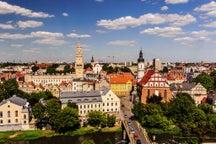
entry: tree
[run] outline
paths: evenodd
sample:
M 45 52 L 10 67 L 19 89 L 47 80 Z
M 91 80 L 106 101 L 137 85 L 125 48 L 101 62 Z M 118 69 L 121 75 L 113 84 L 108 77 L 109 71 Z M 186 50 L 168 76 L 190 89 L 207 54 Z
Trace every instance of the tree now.
M 216 70 L 215 70 L 211 72 L 210 75 L 214 82 L 214 89 L 216 89 Z
M 95 144 L 94 140 L 90 139 L 91 140 L 85 140 L 80 144 Z
M 163 70 L 160 72 L 164 73 L 168 73 L 168 71 L 169 71 L 167 67 L 163 67 Z
M 91 111 L 87 114 L 88 120 L 88 124 L 95 127 L 97 126 L 101 126 L 102 122 L 104 121 L 106 117 L 105 118 L 105 114 L 100 111 Z
M 50 99 L 46 104 L 45 106 L 46 110 L 45 112 L 48 123 L 52 125 L 54 128 L 55 121 L 58 120 L 58 111 L 59 113 L 61 109 L 60 102 L 56 99 Z
M 43 119 L 44 121 L 45 119 L 45 106 L 39 102 L 40 103 L 36 103 L 32 108 L 32 113 L 35 119 L 37 119 L 36 124 L 37 127 L 41 129 L 44 125 L 46 125 L 46 122 L 44 123 Z
M 38 68 L 35 64 L 31 69 L 32 69 L 32 72 L 36 72 L 39 68 L 39 66 Z
M 210 75 L 209 75 L 206 73 L 202 72 L 202 73 L 197 76 L 197 77 L 193 79 L 193 82 L 200 83 L 205 87 L 208 91 L 214 89 L 214 82 Z
M 162 97 L 159 95 L 160 96 L 154 95 L 153 96 L 147 97 L 147 103 L 154 103 L 158 104 L 161 103 Z
M 58 116 L 58 120 L 55 120 L 55 130 L 59 132 L 63 132 L 62 133 L 69 131 L 72 131 L 78 128 L 79 128 L 79 120 L 78 109 L 69 107 L 65 107 L 64 109 L 59 112 L 57 116 Z
M 19 87 L 17 82 L 16 79 L 9 79 L 5 81 L 4 80 L 3 85 L 5 90 L 7 94 L 6 93 L 7 97 L 8 98 L 16 94 L 17 94 L 18 90 L 18 86 Z
M 205 114 L 213 114 L 213 109 L 212 105 L 211 105 L 207 103 L 202 103 L 204 104 L 201 104 L 197 107 L 199 108 L 205 112 Z
M 115 124 L 116 120 L 116 116 L 114 115 L 107 115 L 107 126 L 109 127 L 113 127 Z
M 170 103 L 170 106 L 168 114 L 168 116 L 176 120 L 177 123 L 181 123 L 183 122 L 190 121 L 191 117 L 192 119 L 191 115 L 196 106 L 194 101 L 189 94 L 185 93 L 178 93 L 175 98 L 174 97 Z
M 67 106 L 73 108 L 78 109 L 78 105 L 76 103 L 72 102 L 68 102 Z
M 84 65 L 84 69 L 88 68 L 89 66 L 92 70 L 92 64 L 90 63 L 88 63 Z

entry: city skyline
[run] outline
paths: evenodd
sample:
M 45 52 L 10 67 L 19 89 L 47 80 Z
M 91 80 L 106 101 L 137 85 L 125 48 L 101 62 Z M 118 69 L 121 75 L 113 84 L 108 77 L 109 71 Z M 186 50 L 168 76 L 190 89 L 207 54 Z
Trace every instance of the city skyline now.
M 163 62 L 169 61 L 174 62 L 198 62 L 202 61 L 207 62 L 216 62 L 216 58 L 214 55 L 216 52 L 215 42 L 216 38 L 216 1 L 212 0 L 124 0 L 69 0 L 59 1 L 39 0 L 35 1 L 31 0 L 0 0 L 0 58 L 0 62 L 15 61 L 29 62 L 34 61 L 45 62 L 50 61 L 57 62 L 74 62 L 77 44 L 80 38 L 81 45 L 83 49 L 83 62 L 90 62 L 92 57 L 103 62 L 112 62 L 137 61 L 138 55 L 141 48 L 145 61 L 150 61 L 154 58 L 158 58 Z

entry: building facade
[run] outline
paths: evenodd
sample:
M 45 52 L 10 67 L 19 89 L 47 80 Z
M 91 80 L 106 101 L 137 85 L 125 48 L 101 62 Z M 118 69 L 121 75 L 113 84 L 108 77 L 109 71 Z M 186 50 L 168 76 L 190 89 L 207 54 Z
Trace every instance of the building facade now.
M 119 114 L 120 110 L 120 99 L 109 89 L 104 87 L 100 90 L 96 91 L 88 91 L 78 92 L 80 91 L 74 92 L 61 92 L 60 96 L 60 100 L 62 104 L 62 108 L 66 107 L 68 103 L 69 102 L 73 102 L 77 104 L 78 105 L 79 115 L 81 117 L 86 117 L 87 113 L 91 111 L 98 110 L 96 111 L 101 111 L 105 113 L 115 114 Z
M 143 78 L 137 83 L 137 93 L 139 97 L 141 102 L 145 104 L 146 102 L 147 104 L 147 100 L 148 96 L 149 98 L 155 95 L 157 96 L 161 96 L 162 98 L 162 102 L 167 102 L 171 100 L 172 98 L 172 93 L 170 89 L 170 87 L 166 81 L 166 79 L 162 77 L 160 73 L 158 71 L 152 70 L 148 70 L 145 74 Z
M 170 85 L 173 95 L 174 96 L 175 96 L 179 93 L 188 93 L 194 100 L 196 105 L 197 105 L 201 104 L 203 99 L 206 98 L 207 98 L 207 89 L 203 87 L 200 83 L 196 84 L 197 83 L 174 83 Z
M 22 130 L 29 130 L 30 128 L 29 124 L 30 120 L 30 115 L 29 106 L 28 102 L 24 99 L 21 98 L 14 95 L 14 96 L 8 99 L 4 100 L 0 103 L 0 131 L 5 131 Z
M 134 76 L 129 72 L 123 72 L 121 73 L 114 73 L 109 75 L 110 89 L 118 96 L 130 96 L 130 94 L 132 91 L 133 86 L 136 85 L 136 80 Z

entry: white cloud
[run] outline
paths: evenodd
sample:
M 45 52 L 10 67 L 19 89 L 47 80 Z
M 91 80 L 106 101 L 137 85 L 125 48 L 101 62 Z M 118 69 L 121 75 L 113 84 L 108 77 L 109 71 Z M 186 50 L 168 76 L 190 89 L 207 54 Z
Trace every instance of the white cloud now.
M 68 42 L 65 41 L 61 39 L 50 38 L 46 38 L 44 39 L 40 39 L 33 41 L 33 43 L 40 44 L 51 45 L 55 46 L 67 44 Z
M 96 30 L 96 32 L 102 34 L 106 33 L 106 31 L 102 30 Z
M 30 20 L 28 21 L 18 21 L 17 23 L 18 27 L 22 29 L 29 28 L 34 28 L 38 27 L 43 26 L 43 22 L 36 21 Z
M 52 15 L 42 12 L 34 12 L 31 10 L 24 8 L 23 8 L 19 6 L 9 4 L 6 2 L 0 1 L 0 14 L 15 14 L 28 17 L 35 18 L 45 18 L 54 17 L 54 15 Z
M 184 3 L 188 3 L 189 0 L 165 0 L 165 3 L 170 4 L 175 4 Z
M 174 41 L 178 42 L 184 45 L 188 45 L 193 43 L 202 42 L 200 41 L 204 42 L 202 41 L 207 42 L 209 42 L 211 40 L 207 37 L 200 36 L 202 37 L 187 37 L 175 38 Z
M 174 14 L 161 14 L 157 13 L 155 14 L 150 13 L 143 15 L 138 18 L 136 18 L 129 16 L 121 17 L 117 19 L 111 20 L 103 20 L 97 21 L 97 26 L 100 26 L 108 29 L 117 30 L 125 29 L 129 27 L 135 27 L 148 24 L 156 25 L 161 24 L 167 23 L 174 26 L 183 26 L 191 23 L 196 22 L 196 18 L 189 14 L 184 15 Z
M 0 29 L 15 29 L 15 27 L 13 25 L 9 24 L 1 24 L 0 22 Z
M 81 34 L 71 33 L 67 35 L 68 37 L 73 38 L 87 38 L 91 37 L 91 35 L 85 34 Z
M 61 14 L 66 17 L 69 16 L 68 13 L 64 12 L 64 13 Z
M 216 21 L 213 21 L 213 22 L 205 24 L 202 25 L 205 27 L 212 28 L 216 28 Z
M 28 49 L 24 49 L 23 52 L 26 53 L 40 53 L 40 49 L 38 48 L 30 48 Z
M 9 46 L 19 48 L 24 46 L 21 44 L 12 44 Z
M 117 41 L 112 41 L 108 42 L 108 45 L 112 45 L 125 46 L 135 46 L 136 45 L 136 41 L 132 40 L 131 41 L 123 40 L 115 40 Z
M 65 36 L 61 33 L 57 33 L 42 31 L 38 31 L 36 32 L 32 32 L 30 35 L 34 37 L 47 38 L 62 38 Z
M 206 4 L 201 5 L 200 7 L 197 7 L 193 10 L 199 12 L 204 12 L 204 15 L 214 17 L 216 17 L 216 2 L 214 1 L 212 1 Z
M 206 37 L 210 35 L 216 35 L 216 31 L 211 31 L 201 30 L 199 31 L 192 31 L 191 34 L 196 37 Z
M 94 0 L 97 2 L 104 2 L 104 0 Z
M 167 11 L 168 9 L 168 7 L 166 6 L 162 6 L 161 9 L 163 11 Z
M 32 38 L 32 36 L 28 34 L 16 34 L 4 33 L 0 33 L 0 39 L 14 39 L 12 40 L 19 39 L 23 39 Z
M 152 28 L 146 29 L 140 32 L 142 34 L 156 35 L 160 37 L 175 37 L 175 36 L 180 34 L 184 34 L 184 33 L 181 28 L 177 27 L 166 27 L 162 28 L 158 27 L 156 27 Z

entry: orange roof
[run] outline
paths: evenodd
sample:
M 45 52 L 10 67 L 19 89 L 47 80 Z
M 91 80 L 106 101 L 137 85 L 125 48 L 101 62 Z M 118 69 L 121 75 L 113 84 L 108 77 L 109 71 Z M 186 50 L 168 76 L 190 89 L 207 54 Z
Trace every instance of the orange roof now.
M 147 73 L 145 73 L 144 77 L 139 81 L 139 85 L 140 84 L 143 85 L 141 84 L 146 84 L 151 77 L 155 72 L 154 70 L 148 70 Z
M 128 82 L 129 81 L 131 81 L 134 85 L 136 82 L 136 81 L 133 75 L 129 72 L 124 72 L 126 73 L 114 73 L 109 75 L 110 80 L 110 84 L 124 84 Z
M 85 69 L 85 72 L 89 71 L 90 72 L 93 70 L 89 67 Z
M 202 103 L 206 103 L 207 98 L 205 96 L 201 101 Z

